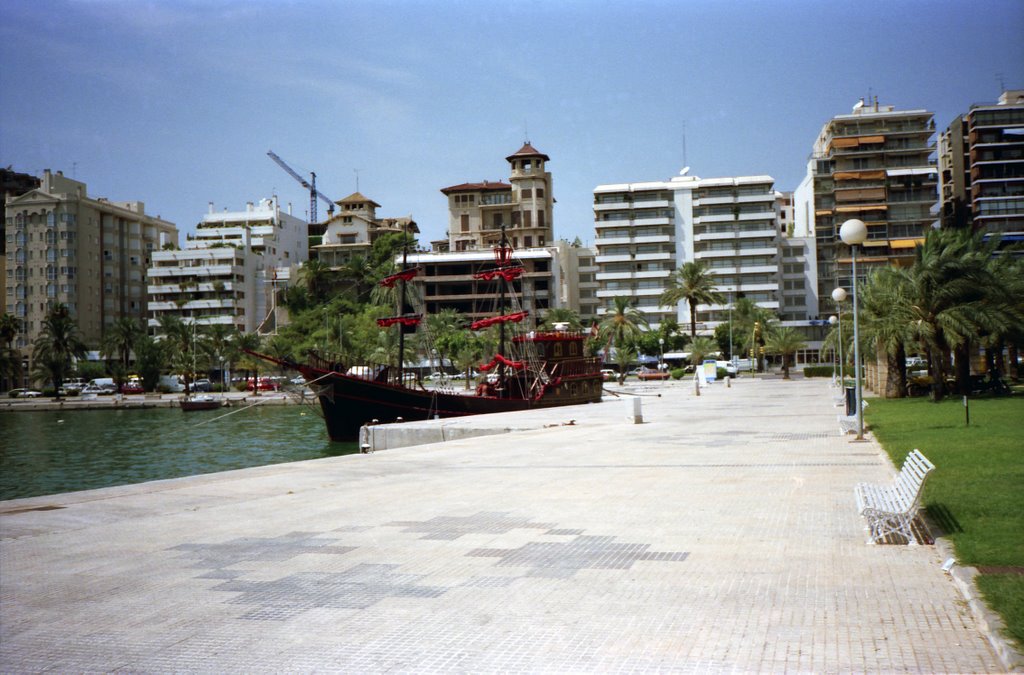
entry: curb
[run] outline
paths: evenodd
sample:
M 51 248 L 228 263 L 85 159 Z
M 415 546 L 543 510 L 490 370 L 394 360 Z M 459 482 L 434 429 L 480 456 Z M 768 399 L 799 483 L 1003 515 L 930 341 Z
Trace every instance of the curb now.
M 964 598 L 982 634 L 987 640 L 1008 672 L 1024 672 L 1024 657 L 1003 634 L 1005 625 L 1001 618 L 986 605 L 974 581 L 978 573 L 976 568 L 955 564 L 947 572 Z M 945 539 L 936 539 L 935 545 L 944 560 L 956 559 L 953 546 Z

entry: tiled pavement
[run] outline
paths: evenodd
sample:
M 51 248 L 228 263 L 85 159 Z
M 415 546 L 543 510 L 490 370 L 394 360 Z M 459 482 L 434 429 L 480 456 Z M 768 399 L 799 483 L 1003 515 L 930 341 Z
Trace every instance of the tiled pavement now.
M 695 397 L 691 386 L 656 384 L 645 388 L 644 423 L 633 426 L 613 404 L 606 415 L 581 414 L 576 425 L 140 485 L 0 504 L 0 660 L 1 671 L 264 672 L 300 671 L 393 672 L 718 672 L 722 671 L 993 672 L 1001 669 L 930 546 L 869 546 L 852 499 L 855 482 L 889 480 L 893 470 L 876 445 L 839 437 L 827 384 L 816 381 L 740 381 L 730 388 L 717 384 Z

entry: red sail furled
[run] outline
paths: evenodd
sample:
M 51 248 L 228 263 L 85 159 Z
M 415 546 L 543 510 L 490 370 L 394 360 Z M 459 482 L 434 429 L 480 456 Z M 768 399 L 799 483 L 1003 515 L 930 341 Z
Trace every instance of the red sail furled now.
M 485 372 L 489 371 L 499 363 L 504 364 L 505 366 L 520 370 L 525 367 L 525 362 L 521 361 L 513 361 L 506 358 L 500 354 L 496 354 L 488 364 L 478 366 L 478 370 Z
M 420 315 L 416 315 L 414 316 L 390 317 L 377 320 L 378 326 L 383 327 L 388 327 L 396 324 L 400 324 L 404 326 L 416 326 L 421 322 L 422 316 Z
M 515 322 L 520 322 L 530 314 L 525 311 L 517 313 L 481 319 L 470 325 L 471 330 L 480 330 L 500 323 Z
M 409 281 L 418 274 L 418 268 L 414 268 L 388 276 L 383 279 L 378 284 L 383 287 L 393 287 L 395 283 L 401 280 L 407 282 Z
M 489 281 L 498 276 L 502 277 L 505 281 L 510 282 L 521 276 L 524 271 L 523 267 L 512 267 L 508 268 L 495 270 L 474 274 L 474 278 Z

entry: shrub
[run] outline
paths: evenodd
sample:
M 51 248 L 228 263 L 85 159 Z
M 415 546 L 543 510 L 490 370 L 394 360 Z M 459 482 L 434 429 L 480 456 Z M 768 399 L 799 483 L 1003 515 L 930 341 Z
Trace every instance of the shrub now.
M 674 380 L 678 380 L 682 378 L 685 374 L 685 370 L 681 368 L 677 368 L 679 369 L 674 369 L 670 371 L 670 375 Z
M 836 372 L 832 366 L 808 366 L 803 369 L 804 377 L 810 378 L 811 377 L 832 377 L 833 373 Z

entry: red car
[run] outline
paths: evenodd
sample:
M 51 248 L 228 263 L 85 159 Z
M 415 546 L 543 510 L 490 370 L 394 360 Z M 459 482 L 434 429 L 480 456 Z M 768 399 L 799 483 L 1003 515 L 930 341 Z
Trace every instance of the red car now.
M 260 391 L 278 391 L 278 384 L 269 378 L 259 378 L 258 387 Z M 248 387 L 249 390 L 255 390 L 254 382 L 250 379 Z
M 130 382 L 122 385 L 122 394 L 140 394 L 144 393 L 144 389 L 140 382 Z

